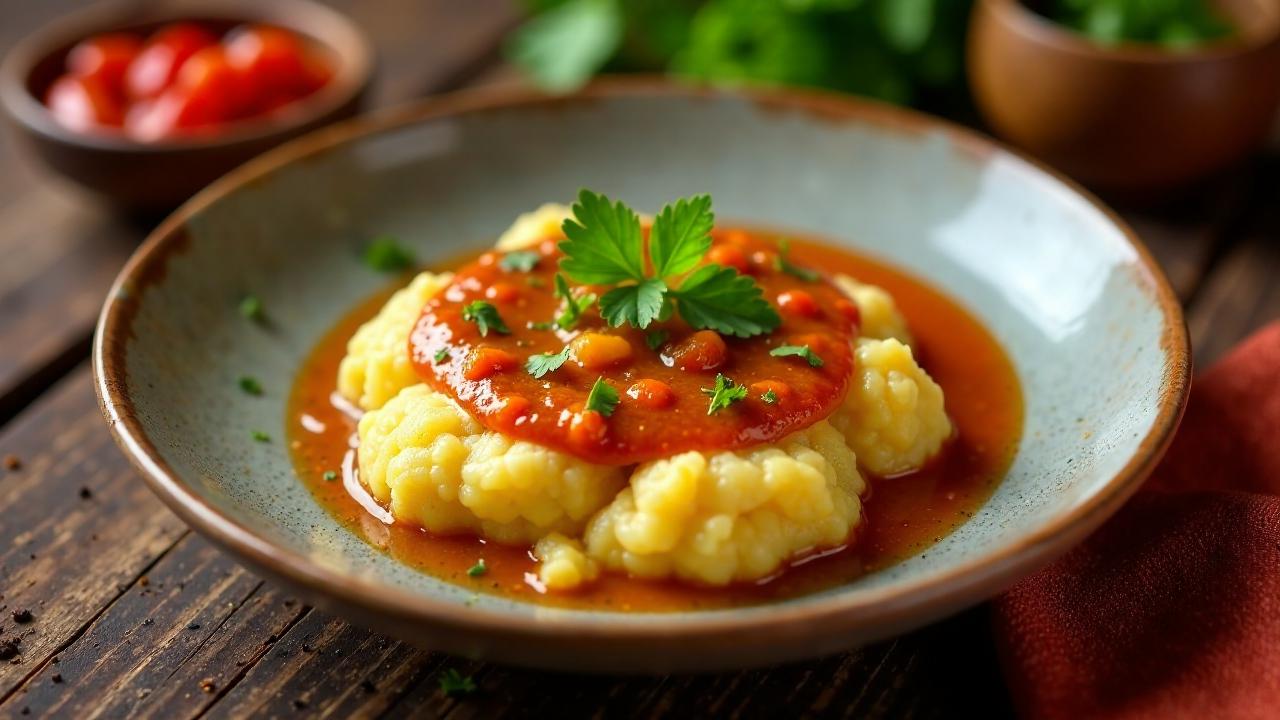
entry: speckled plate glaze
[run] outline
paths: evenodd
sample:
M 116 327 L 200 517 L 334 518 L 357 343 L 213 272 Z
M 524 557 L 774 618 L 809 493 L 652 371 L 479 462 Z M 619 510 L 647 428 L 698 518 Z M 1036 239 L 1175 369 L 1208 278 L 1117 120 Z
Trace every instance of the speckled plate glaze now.
M 283 581 L 331 610 L 429 648 L 533 666 L 592 671 L 721 670 L 817 656 L 908 630 L 989 597 L 1070 548 L 1118 508 L 1147 475 L 1175 429 L 1188 391 L 1189 354 L 1184 322 L 1167 282 L 1132 232 L 1104 207 L 1069 182 L 968 131 L 907 111 L 827 95 L 793 92 L 713 92 L 635 80 L 605 82 L 575 96 L 553 99 L 513 91 L 458 94 L 319 132 L 253 161 L 188 202 L 153 233 L 122 272 L 102 312 L 94 353 L 98 392 L 110 427 L 147 482 L 185 521 L 262 573 Z M 352 261 L 360 244 L 378 233 L 395 233 L 427 260 L 485 246 L 519 213 L 550 199 L 568 199 L 582 186 L 595 187 L 647 209 L 675 196 L 711 191 L 721 216 L 817 234 L 904 267 L 966 304 L 1000 340 L 1014 362 L 1025 393 L 1025 435 L 1008 476 L 978 515 L 925 553 L 833 590 L 767 606 L 670 614 L 631 614 L 542 608 L 469 592 L 402 566 L 337 525 L 298 482 L 283 444 L 286 397 L 299 363 L 324 330 L 388 281 Z M 243 321 L 235 306 L 249 292 L 262 296 L 272 321 L 265 330 Z M 264 382 L 265 399 L 235 392 L 237 378 L 249 368 Z M 270 430 L 276 443 L 252 443 L 249 428 Z

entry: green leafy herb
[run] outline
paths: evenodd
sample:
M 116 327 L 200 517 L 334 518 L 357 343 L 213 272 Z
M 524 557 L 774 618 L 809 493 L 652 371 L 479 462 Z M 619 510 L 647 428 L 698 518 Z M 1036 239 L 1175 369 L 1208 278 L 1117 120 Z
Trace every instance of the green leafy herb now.
M 472 578 L 479 577 L 487 573 L 488 568 L 483 558 L 481 558 L 471 567 L 467 571 L 467 575 Z
M 440 348 L 433 354 L 433 362 L 437 364 L 441 363 L 450 358 L 450 350 L 447 348 Z
M 239 378 L 238 384 L 241 390 L 249 395 L 260 396 L 263 394 L 263 388 L 257 379 L 250 376 L 243 376 Z
M 645 342 L 649 349 L 655 351 L 665 343 L 669 336 L 669 331 L 661 329 L 657 329 L 646 332 L 645 337 Z
M 331 482 L 336 480 L 338 476 L 338 472 L 331 470 L 323 472 L 322 479 L 327 482 Z
M 786 237 L 778 240 L 779 252 L 775 261 L 775 268 L 779 271 L 796 277 L 806 282 L 816 282 L 820 277 L 818 273 L 810 269 L 797 266 L 791 263 L 788 258 L 789 250 L 789 241 Z
M 712 264 L 703 266 L 689 275 L 675 292 L 681 317 L 692 327 L 715 330 L 723 334 L 741 337 L 749 337 L 771 332 L 782 323 L 777 313 L 765 299 L 759 286 L 749 277 L 741 275 L 734 269 Z
M 260 430 L 251 430 L 251 438 L 257 442 L 264 443 L 269 443 L 271 439 L 270 435 Z
M 747 387 L 736 385 L 732 379 L 718 373 L 713 388 L 701 388 L 703 394 L 710 396 L 710 400 L 707 415 L 711 415 L 720 410 L 728 407 L 733 403 L 745 399 L 747 395 Z
M 655 321 L 667 319 L 674 310 L 695 329 L 710 329 L 746 338 L 774 330 L 781 320 L 763 296 L 762 290 L 753 280 L 731 269 L 712 264 L 694 269 L 711 245 L 709 234 L 714 221 L 710 197 L 704 194 L 663 206 L 650 231 L 650 258 L 656 277 L 647 276 L 644 269 L 643 244 L 638 214 L 623 204 L 584 189 L 573 209 L 575 217 L 565 221 L 563 228 L 568 239 L 559 245 L 565 256 L 560 266 L 571 279 L 584 284 L 618 284 L 601 299 L 601 316 L 614 327 L 627 323 L 642 330 Z M 671 284 L 689 270 L 693 270 L 676 288 Z
M 414 256 L 408 250 L 401 246 L 396 238 L 388 235 L 376 237 L 365 249 L 363 258 L 366 265 L 375 271 L 387 273 L 407 270 L 415 264 Z
M 804 358 L 811 367 L 817 368 L 823 366 L 823 360 L 806 345 L 782 345 L 771 350 L 769 354 L 775 357 L 783 357 L 794 356 Z
M 569 359 L 570 348 L 566 345 L 559 353 L 543 353 L 530 356 L 525 365 L 527 372 L 535 378 L 539 379 L 547 374 L 559 369 Z
M 548 10 L 530 21 L 516 32 L 507 51 L 543 88 L 554 91 L 566 91 L 578 87 L 600 68 L 622 43 L 624 29 L 622 11 L 617 0 L 568 0 L 564 2 L 544 3 Z
M 444 671 L 438 679 L 439 686 L 442 693 L 448 697 L 455 697 L 469 695 L 477 691 L 477 687 L 473 679 L 469 676 L 463 676 L 456 669 L 450 668 Z
M 760 400 L 766 404 L 773 405 L 778 403 L 779 399 L 776 393 L 771 388 L 762 394 Z
M 589 292 L 579 296 L 574 295 L 563 275 L 557 273 L 554 280 L 555 284 L 554 294 L 563 300 L 562 310 L 555 320 L 556 325 L 565 330 L 569 330 L 576 326 L 582 314 L 596 301 L 597 297 L 594 293 Z
M 593 410 L 608 418 L 612 415 L 619 401 L 619 393 L 600 376 L 590 390 L 585 406 L 585 410 Z
M 1214 3 L 1207 0 L 1055 0 L 1047 4 L 1047 14 L 1056 21 L 1072 28 L 1101 44 L 1110 45 L 1126 41 L 1152 43 L 1176 50 L 1191 48 L 1232 34 L 1233 28 L 1222 16 Z
M 501 269 L 507 272 L 530 272 L 537 265 L 541 258 L 540 252 L 529 250 L 516 250 L 508 253 L 502 257 L 498 264 Z
M 464 306 L 462 316 L 463 320 L 475 323 L 481 336 L 486 337 L 491 330 L 499 334 L 507 334 L 511 332 L 499 314 L 495 306 L 485 301 L 474 301 Z
M 547 331 L 554 330 L 557 326 L 557 322 L 547 321 L 546 322 L 540 321 L 537 322 L 531 321 L 526 324 L 527 329 L 542 331 Z
M 239 305 L 239 312 L 244 318 L 255 321 L 262 321 L 265 317 L 264 305 L 258 296 L 249 295 L 244 297 Z

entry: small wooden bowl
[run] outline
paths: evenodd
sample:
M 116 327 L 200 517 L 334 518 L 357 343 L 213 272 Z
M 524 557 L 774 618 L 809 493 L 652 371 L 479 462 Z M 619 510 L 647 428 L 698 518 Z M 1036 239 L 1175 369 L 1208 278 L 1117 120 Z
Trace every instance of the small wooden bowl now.
M 1149 195 L 1192 182 L 1239 161 L 1264 143 L 1280 102 L 1280 0 L 1224 0 L 1218 5 L 1238 31 L 1232 39 L 1185 51 L 1173 51 L 1142 44 L 1100 45 L 1033 12 L 1022 0 L 979 0 L 973 13 L 968 49 L 968 75 L 979 110 L 997 133 L 1093 187 L 1122 194 Z
M 19 137 L 48 167 L 124 211 L 145 213 L 171 209 L 219 176 L 268 149 L 318 127 L 355 115 L 360 109 L 374 76 L 374 53 L 371 44 L 351 21 L 332 9 L 310 0 L 176 0 L 164 3 L 96 6 L 66 16 L 23 39 L 0 64 L 0 102 L 7 111 Z M 334 67 L 334 76 L 325 87 L 268 117 L 251 118 L 226 125 L 214 134 L 147 142 L 136 141 L 121 134 L 91 134 L 75 132 L 57 123 L 41 100 L 52 82 L 62 73 L 65 55 L 75 43 L 91 35 L 111 31 L 147 32 L 174 20 L 195 20 L 223 30 L 245 22 L 264 22 L 291 30 L 311 39 Z

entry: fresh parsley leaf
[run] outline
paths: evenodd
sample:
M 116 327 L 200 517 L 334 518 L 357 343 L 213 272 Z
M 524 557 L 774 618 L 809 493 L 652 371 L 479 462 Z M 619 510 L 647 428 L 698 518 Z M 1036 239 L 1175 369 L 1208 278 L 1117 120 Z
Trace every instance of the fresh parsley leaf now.
M 597 297 L 594 293 L 586 293 L 579 297 L 575 296 L 563 276 L 559 272 L 555 276 L 555 287 L 554 294 L 563 300 L 563 309 L 554 322 L 562 329 L 569 330 L 576 326 L 582 314 L 596 301 Z
M 711 264 L 698 269 L 688 276 L 674 294 L 678 300 L 677 308 L 682 318 L 695 329 L 711 329 L 726 335 L 749 337 L 770 332 L 780 325 L 781 319 L 769 303 L 764 299 L 762 289 L 749 277 L 741 275 L 734 269 Z
M 569 359 L 570 348 L 566 345 L 559 353 L 543 353 L 530 356 L 525 365 L 526 371 L 532 376 L 539 379 L 547 374 L 559 369 Z
M 747 388 L 743 386 L 737 386 L 733 380 L 717 372 L 714 386 L 710 388 L 701 388 L 702 392 L 711 398 L 708 409 L 707 415 L 711 415 L 720 410 L 729 407 L 732 403 L 745 399 L 747 395 Z
M 567 238 L 558 245 L 565 256 L 560 262 L 560 267 L 575 281 L 586 284 L 614 284 L 628 280 L 643 281 L 645 277 L 639 216 L 622 202 L 613 202 L 606 196 L 583 189 L 572 209 L 575 217 L 564 220 L 563 231 Z
M 450 668 L 444 671 L 438 679 L 440 689 L 447 697 L 453 697 L 469 695 L 477 691 L 477 687 L 473 679 L 469 676 L 463 676 L 456 669 Z
M 239 306 L 239 312 L 244 318 L 255 321 L 262 321 L 265 317 L 264 305 L 258 296 L 249 295 L 243 298 Z
M 411 252 L 401 246 L 396 238 L 388 235 L 376 237 L 365 249 L 363 258 L 366 265 L 375 271 L 388 273 L 393 272 L 398 272 L 408 269 L 414 265 L 415 259 Z
M 645 336 L 645 342 L 649 349 L 655 351 L 665 343 L 669 336 L 669 331 L 661 329 L 648 331 Z
M 243 376 L 239 378 L 238 384 L 241 390 L 249 395 L 260 396 L 263 394 L 263 388 L 257 379 L 250 376 Z
M 775 260 L 775 269 L 779 271 L 793 276 L 810 283 L 815 282 L 821 277 L 818 273 L 810 269 L 797 266 L 791 263 L 788 258 L 789 250 L 789 240 L 786 238 L 781 238 L 778 242 L 779 248 L 779 252 Z
M 490 330 L 500 334 L 507 334 L 511 332 L 499 314 L 495 306 L 485 301 L 474 301 L 464 306 L 462 316 L 463 320 L 475 323 L 481 336 L 486 338 Z
M 252 430 L 251 435 L 252 439 L 261 443 L 269 443 L 271 439 L 270 435 L 260 430 Z
M 323 472 L 322 479 L 327 482 L 331 482 L 336 480 L 338 476 L 338 472 L 331 470 Z
M 766 404 L 773 405 L 778 403 L 779 399 L 776 393 L 771 388 L 762 394 L 760 400 Z
M 435 352 L 433 356 L 433 363 L 438 364 L 450 358 L 450 350 L 447 348 L 441 348 Z
M 481 576 L 487 573 L 488 568 L 483 558 L 480 558 L 474 565 L 467 570 L 467 575 L 473 578 Z
M 714 222 L 714 215 L 711 211 L 711 196 L 705 194 L 688 198 L 679 199 L 673 204 L 665 205 L 653 222 L 649 239 L 649 251 L 655 275 L 659 278 L 682 274 L 693 269 L 711 247 L 710 233 Z
M 541 258 L 540 252 L 529 250 L 516 250 L 508 253 L 501 258 L 498 264 L 501 269 L 507 272 L 530 272 L 537 265 Z
M 659 279 L 649 279 L 637 284 L 621 286 L 607 292 L 600 299 L 600 314 L 612 327 L 618 327 L 626 323 L 641 329 L 647 328 L 661 313 L 666 302 L 667 286 Z
M 612 415 L 619 401 L 619 393 L 600 376 L 590 390 L 585 406 L 585 410 L 593 410 L 608 418 Z
M 774 357 L 782 357 L 795 356 L 804 358 L 811 367 L 817 368 L 823 366 L 823 360 L 815 353 L 811 349 L 808 345 L 782 345 L 771 350 L 769 354 Z

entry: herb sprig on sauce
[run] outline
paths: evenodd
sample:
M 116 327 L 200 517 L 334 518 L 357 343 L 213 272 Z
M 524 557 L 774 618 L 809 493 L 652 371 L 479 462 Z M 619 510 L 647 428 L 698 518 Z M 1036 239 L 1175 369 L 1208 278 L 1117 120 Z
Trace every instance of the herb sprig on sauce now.
M 694 329 L 707 329 L 738 337 L 751 337 L 773 331 L 782 322 L 754 280 L 718 263 L 698 266 L 711 246 L 710 234 L 714 221 L 709 194 L 681 199 L 662 208 L 650 229 L 647 258 L 638 214 L 623 203 L 584 189 L 573 207 L 573 218 L 567 219 L 562 227 L 567 238 L 559 247 L 565 256 L 559 266 L 569 278 L 581 284 L 614 286 L 599 299 L 600 314 L 613 328 L 628 324 L 641 330 L 676 313 Z

